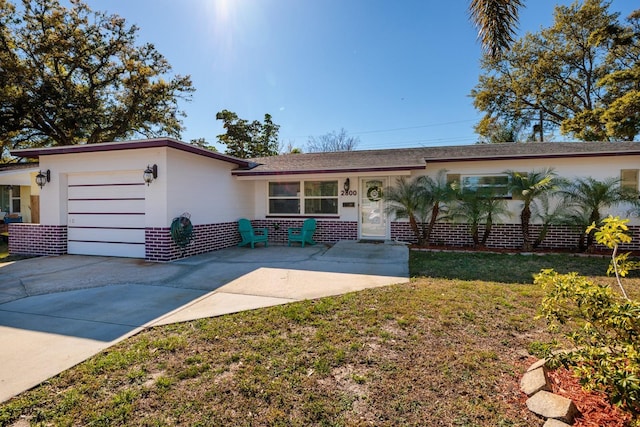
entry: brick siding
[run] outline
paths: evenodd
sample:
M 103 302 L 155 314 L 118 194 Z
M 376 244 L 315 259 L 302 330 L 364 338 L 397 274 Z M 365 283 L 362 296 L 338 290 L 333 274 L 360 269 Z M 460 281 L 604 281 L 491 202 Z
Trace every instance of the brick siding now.
M 317 220 L 316 231 L 314 234 L 314 240 L 326 243 L 334 243 L 343 240 L 357 240 L 358 236 L 358 226 L 356 221 L 322 220 Z M 288 228 L 295 227 L 302 227 L 304 219 L 277 219 L 258 220 L 251 221 L 254 228 L 268 228 L 269 238 L 269 242 L 286 244 L 288 237 Z M 277 223 L 279 228 L 275 229 Z
M 469 230 L 469 224 L 437 223 L 434 228 L 431 238 L 431 243 L 435 245 L 458 246 L 472 246 L 473 242 Z M 539 249 L 573 250 L 578 247 L 579 232 L 575 228 L 568 226 L 551 226 Z M 522 247 L 522 236 L 520 224 L 494 224 L 486 246 L 490 248 L 511 248 L 516 249 Z M 391 222 L 391 239 L 415 243 L 417 242 L 408 222 Z M 629 251 L 640 251 L 640 226 L 629 226 L 629 230 L 634 239 L 630 244 L 621 245 L 619 249 Z M 541 225 L 530 225 L 530 232 L 534 239 L 541 231 Z M 481 225 L 480 235 L 483 230 Z
M 10 223 L 8 228 L 9 232 L 9 253 L 19 255 L 62 255 L 67 253 L 67 226 L 63 225 L 45 225 L 29 223 Z
M 145 233 L 146 254 L 145 259 L 151 261 L 167 262 L 236 245 L 241 241 L 238 229 L 237 222 L 227 222 L 227 223 L 196 225 L 193 228 L 193 241 L 183 249 L 174 243 L 171 237 L 171 231 L 170 227 L 157 228 L 146 228 Z
M 194 226 L 194 240 L 185 248 L 179 247 L 172 241 L 170 227 L 150 228 L 145 229 L 146 260 L 150 261 L 167 262 L 236 245 L 241 241 L 236 222 L 200 225 Z M 10 223 L 9 228 L 9 252 L 13 254 L 34 255 L 62 255 L 67 253 L 67 227 L 26 223 Z M 314 239 L 320 242 L 333 243 L 342 240 L 358 240 L 358 226 L 357 221 L 318 220 Z M 472 241 L 467 224 L 437 223 L 432 234 L 431 242 L 436 245 L 459 246 L 472 246 Z M 569 226 L 552 226 L 539 248 L 544 249 L 575 250 L 577 246 L 579 233 Z M 520 248 L 522 244 L 520 226 L 516 224 L 495 224 L 487 244 L 488 248 Z M 304 219 L 266 219 L 252 221 L 254 228 L 268 228 L 269 236 L 269 243 L 287 244 L 287 230 L 291 227 L 301 227 Z M 416 240 L 408 222 L 397 222 L 391 222 L 391 239 L 415 243 Z M 621 250 L 640 251 L 640 226 L 630 226 L 629 229 L 634 239 L 631 244 L 621 245 Z M 531 235 L 536 236 L 540 231 L 541 225 L 531 225 Z

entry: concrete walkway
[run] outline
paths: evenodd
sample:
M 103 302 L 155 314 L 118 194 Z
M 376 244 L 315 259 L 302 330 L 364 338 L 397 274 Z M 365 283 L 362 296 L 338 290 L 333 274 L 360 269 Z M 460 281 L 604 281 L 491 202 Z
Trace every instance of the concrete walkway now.
M 133 259 L 84 256 L 70 256 L 34 258 L 0 265 L 0 403 L 83 361 L 104 349 L 146 328 L 292 302 L 323 297 L 408 281 L 408 248 L 401 244 L 379 244 L 344 241 L 331 247 L 319 245 L 304 248 L 280 246 L 249 248 L 229 248 L 165 264 L 151 263 Z

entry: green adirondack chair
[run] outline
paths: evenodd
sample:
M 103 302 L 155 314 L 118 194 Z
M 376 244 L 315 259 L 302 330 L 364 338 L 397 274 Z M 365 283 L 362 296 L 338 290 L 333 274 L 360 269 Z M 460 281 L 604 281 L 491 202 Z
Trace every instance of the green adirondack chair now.
M 296 227 L 288 228 L 288 244 L 290 247 L 292 242 L 301 242 L 301 247 L 305 247 L 305 243 L 312 245 L 316 244 L 312 237 L 316 230 L 316 220 L 312 218 L 304 220 L 302 228 Z
M 252 226 L 250 220 L 243 218 L 238 220 L 238 227 L 241 237 L 242 241 L 237 246 L 243 246 L 249 244 L 254 248 L 255 243 L 264 243 L 265 247 L 269 246 L 268 245 L 268 228 L 257 229 L 262 233 L 260 234 L 256 234 Z

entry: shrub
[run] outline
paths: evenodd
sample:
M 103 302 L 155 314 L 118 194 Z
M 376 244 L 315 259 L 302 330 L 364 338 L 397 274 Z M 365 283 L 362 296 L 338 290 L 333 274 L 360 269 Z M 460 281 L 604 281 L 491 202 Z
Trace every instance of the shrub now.
M 539 284 L 548 292 L 542 303 L 542 316 L 546 318 L 551 330 L 557 330 L 558 326 L 568 324 L 572 330 L 567 336 L 575 348 L 570 351 L 557 353 L 552 359 L 566 366 L 572 367 L 584 388 L 605 391 L 612 402 L 637 415 L 640 414 L 640 303 L 623 298 L 606 285 L 596 284 L 574 273 L 560 274 L 552 270 L 544 270 L 535 277 L 535 283 Z
M 615 272 L 622 295 L 605 285 L 595 283 L 575 273 L 560 274 L 552 270 L 542 270 L 535 278 L 535 283 L 541 285 L 547 293 L 542 302 L 541 317 L 545 317 L 551 331 L 557 331 L 560 325 L 566 325 L 570 331 L 566 336 L 574 347 L 572 350 L 557 353 L 550 359 L 552 363 L 560 363 L 573 369 L 586 389 L 600 390 L 607 394 L 611 402 L 636 416 L 640 415 L 640 302 L 628 298 L 620 280 L 630 269 L 638 268 L 638 264 L 628 260 L 628 254 L 617 255 L 618 244 L 630 241 L 630 237 L 626 234 L 626 220 L 621 220 L 617 217 L 609 217 L 603 221 L 603 225 L 599 228 L 594 224 L 589 228 L 596 230 L 595 236 L 598 242 L 613 249 L 612 261 L 608 273 Z

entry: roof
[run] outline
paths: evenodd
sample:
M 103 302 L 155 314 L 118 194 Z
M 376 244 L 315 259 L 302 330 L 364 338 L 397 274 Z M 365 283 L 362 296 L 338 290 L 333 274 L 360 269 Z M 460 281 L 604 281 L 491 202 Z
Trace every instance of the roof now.
M 10 163 L 0 164 L 0 173 L 11 172 L 38 168 L 39 164 L 38 162 L 24 162 L 20 163 Z
M 250 169 L 238 169 L 232 172 L 236 176 L 244 176 L 294 175 L 299 174 L 347 172 L 403 171 L 424 169 L 428 162 L 476 161 L 543 158 L 613 156 L 622 155 L 640 155 L 640 142 L 567 142 L 557 143 L 545 142 L 543 143 L 520 143 L 486 144 L 455 146 L 353 151 L 298 154 L 288 154 L 277 156 L 251 159 L 257 166 Z
M 232 171 L 234 175 L 243 176 L 314 173 L 349 172 L 394 171 L 424 169 L 425 161 L 416 149 L 397 149 L 391 150 L 348 151 L 340 152 L 285 154 L 276 156 L 251 159 L 257 166 L 249 170 L 240 170 Z
M 96 152 L 137 149 L 149 148 L 168 147 L 202 156 L 211 158 L 235 164 L 241 168 L 250 168 L 256 166 L 250 161 L 233 157 L 202 148 L 170 138 L 160 138 L 154 139 L 88 144 L 61 146 L 42 148 L 35 148 L 12 150 L 11 153 L 13 156 L 29 158 L 37 158 L 48 155 L 78 153 Z

